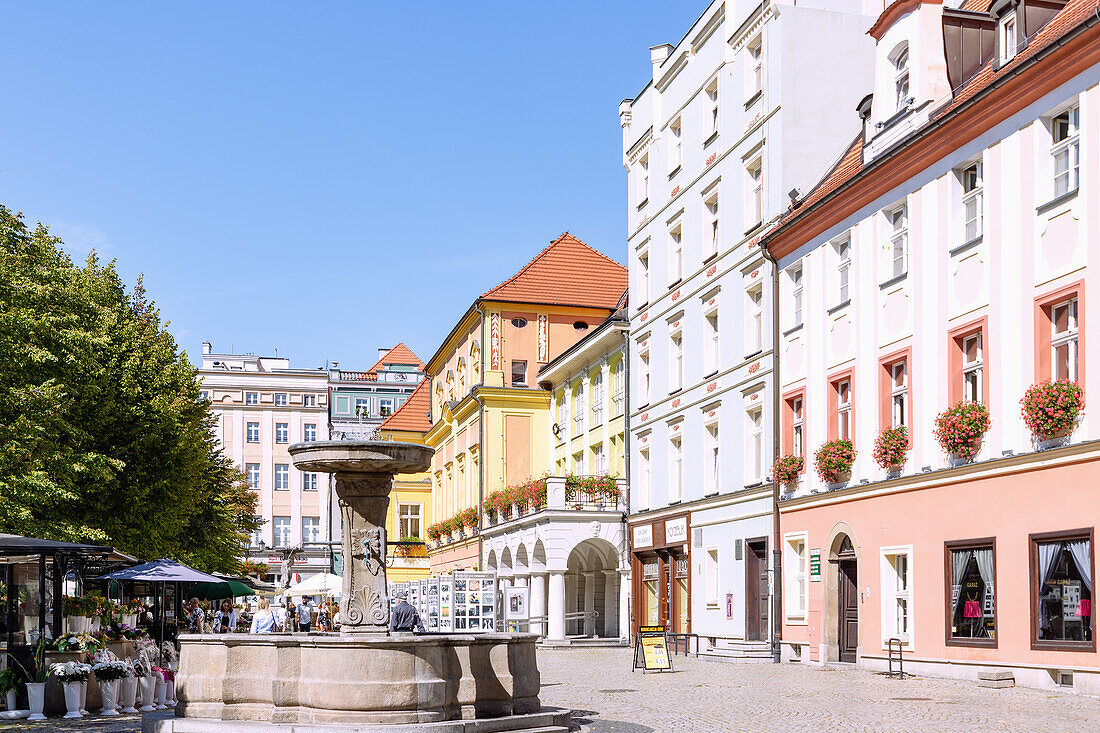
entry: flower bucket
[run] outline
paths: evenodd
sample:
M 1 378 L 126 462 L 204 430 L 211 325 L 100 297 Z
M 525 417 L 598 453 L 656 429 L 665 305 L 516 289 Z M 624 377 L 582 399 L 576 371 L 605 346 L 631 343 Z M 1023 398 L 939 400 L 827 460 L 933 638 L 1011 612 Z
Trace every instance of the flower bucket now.
M 168 708 L 173 709 L 177 706 L 177 702 L 175 693 L 176 685 L 175 679 L 167 682 L 166 697 L 165 702 Z
M 121 707 L 120 713 L 138 713 L 135 705 L 138 686 L 138 678 L 130 676 L 120 680 L 120 691 L 118 701 Z
M 66 621 L 70 633 L 78 634 L 83 633 L 87 633 L 90 627 L 90 619 L 85 616 L 67 616 Z
M 89 713 L 86 708 L 88 683 L 86 680 L 80 683 L 81 695 L 80 711 L 82 716 L 87 716 Z
M 9 690 L 6 694 L 6 706 L 8 711 L 13 711 L 17 709 L 17 694 L 15 690 Z
M 82 701 L 82 683 L 74 681 L 63 683 L 63 687 L 66 710 L 65 719 L 78 719 L 82 717 L 81 711 Z
M 167 683 L 159 679 L 156 683 L 155 708 L 158 710 L 162 710 L 168 708 L 165 702 L 167 689 Z
M 100 714 L 106 716 L 117 716 L 119 713 L 117 709 L 117 704 L 119 684 L 120 680 L 101 680 L 99 684 L 102 701 L 102 705 Z
M 126 614 L 122 616 L 122 623 L 131 627 L 137 627 L 137 616 L 136 612 L 131 614 Z
M 43 713 L 45 698 L 45 687 L 46 683 L 35 683 L 27 682 L 26 686 L 28 697 L 28 705 L 31 713 L 28 720 L 35 721 L 47 719 Z
M 845 471 L 841 472 L 837 472 L 828 478 L 831 479 L 826 481 L 829 485 L 840 486 L 847 484 L 851 479 L 851 471 Z
M 140 678 L 139 682 L 141 694 L 142 705 L 139 710 L 141 712 L 152 712 L 156 710 L 154 703 L 154 692 L 157 678 L 150 674 Z

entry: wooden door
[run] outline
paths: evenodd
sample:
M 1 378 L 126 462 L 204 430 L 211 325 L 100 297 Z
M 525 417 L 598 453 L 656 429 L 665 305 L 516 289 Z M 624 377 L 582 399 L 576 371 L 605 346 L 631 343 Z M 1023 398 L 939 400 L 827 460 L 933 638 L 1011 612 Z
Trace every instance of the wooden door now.
M 855 560 L 842 560 L 838 563 L 839 595 L 838 601 L 839 631 L 838 639 L 839 655 L 839 662 L 856 662 L 858 639 L 858 609 L 859 595 L 857 583 L 857 564 Z
M 673 617 L 673 584 L 674 570 L 669 554 L 663 551 L 659 553 L 660 563 L 659 590 L 660 623 L 666 630 L 670 628 Z
M 768 621 L 768 574 L 766 556 L 766 541 L 748 541 L 746 545 L 745 562 L 746 604 L 745 608 L 746 630 L 746 639 L 752 641 L 761 641 L 767 639 Z

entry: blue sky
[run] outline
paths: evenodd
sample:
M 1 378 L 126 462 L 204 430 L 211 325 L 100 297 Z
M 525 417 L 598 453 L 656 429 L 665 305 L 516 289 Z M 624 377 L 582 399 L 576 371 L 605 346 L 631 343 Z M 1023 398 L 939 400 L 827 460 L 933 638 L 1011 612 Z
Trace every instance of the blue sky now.
M 295 366 L 312 368 L 334 358 L 350 369 L 369 367 L 380 347 L 404 341 L 426 360 L 475 296 L 509 276 L 565 229 L 618 260 L 625 261 L 625 173 L 622 167 L 617 102 L 640 91 L 650 74 L 649 46 L 678 41 L 706 3 L 580 0 L 541 3 L 513 2 L 337 3 L 8 3 L 0 7 L 0 71 L 6 100 L 0 122 L 0 203 L 50 227 L 81 260 L 93 246 L 132 282 L 143 272 L 147 288 L 193 360 L 205 338 L 217 349 L 289 356 Z

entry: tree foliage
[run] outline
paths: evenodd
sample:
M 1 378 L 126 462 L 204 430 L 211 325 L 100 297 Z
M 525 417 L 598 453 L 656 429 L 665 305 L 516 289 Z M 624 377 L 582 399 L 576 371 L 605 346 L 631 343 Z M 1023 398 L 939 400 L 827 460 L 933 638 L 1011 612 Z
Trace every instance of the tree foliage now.
M 21 217 L 0 205 L 0 531 L 59 540 L 104 543 L 143 558 L 171 557 L 210 571 L 232 571 L 254 525 L 255 500 L 240 472 L 224 454 L 213 436 L 214 418 L 201 397 L 196 371 L 178 347 L 140 281 L 128 291 L 112 263 L 103 265 L 93 252 L 82 267 L 74 264 L 42 224 L 30 230 Z

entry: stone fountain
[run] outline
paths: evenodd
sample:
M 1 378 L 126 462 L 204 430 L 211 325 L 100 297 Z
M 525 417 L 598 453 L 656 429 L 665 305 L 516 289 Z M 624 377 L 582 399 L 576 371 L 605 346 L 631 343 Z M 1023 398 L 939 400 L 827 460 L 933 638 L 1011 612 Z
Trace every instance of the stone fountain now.
M 200 733 L 241 730 L 316 733 L 322 731 L 471 733 L 478 731 L 568 730 L 569 711 L 541 710 L 534 634 L 391 634 L 388 630 L 390 610 L 385 564 L 386 548 L 385 521 L 394 474 L 425 471 L 429 466 L 433 450 L 423 445 L 384 441 L 300 442 L 289 449 L 298 470 L 333 473 L 344 527 L 342 542 L 344 562 L 340 633 L 181 635 L 176 717 L 143 720 L 143 733 Z

